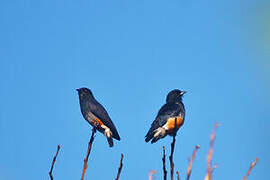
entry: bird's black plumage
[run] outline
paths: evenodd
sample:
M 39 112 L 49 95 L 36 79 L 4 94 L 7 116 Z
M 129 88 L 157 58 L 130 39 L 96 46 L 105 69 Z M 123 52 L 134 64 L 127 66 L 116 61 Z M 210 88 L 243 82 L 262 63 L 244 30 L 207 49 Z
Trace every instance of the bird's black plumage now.
M 115 126 L 112 121 L 104 107 L 95 99 L 91 91 L 87 88 L 79 88 L 81 89 L 77 89 L 79 95 L 80 105 L 81 111 L 86 121 L 93 125 L 92 122 L 96 118 L 97 118 L 102 121 L 103 124 L 110 129 L 113 138 L 117 140 L 120 140 L 120 137 Z M 98 130 L 103 133 L 104 131 L 104 129 L 97 127 Z
M 159 111 L 157 115 L 145 137 L 145 141 L 147 142 L 151 140 L 152 138 L 152 143 L 156 142 L 160 137 L 155 138 L 154 135 L 157 129 L 163 127 L 168 121 L 168 119 L 176 117 L 178 117 L 182 118 L 183 121 L 181 125 L 183 124 L 185 117 L 185 109 L 184 105 L 182 101 L 182 96 L 185 92 L 186 91 L 181 91 L 176 89 L 176 90 L 171 91 L 167 96 L 166 100 L 166 104 L 163 105 Z M 172 135 L 177 132 L 166 132 L 166 135 L 164 136 L 164 138 L 167 134 Z

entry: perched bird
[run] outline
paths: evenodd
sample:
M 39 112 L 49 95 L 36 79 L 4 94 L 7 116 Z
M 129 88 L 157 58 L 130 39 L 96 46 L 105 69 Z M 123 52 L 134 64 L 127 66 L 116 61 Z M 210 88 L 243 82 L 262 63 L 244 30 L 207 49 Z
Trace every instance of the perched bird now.
M 160 139 L 165 137 L 166 135 L 175 136 L 179 128 L 183 125 L 185 117 L 185 109 L 184 105 L 182 101 L 182 96 L 187 92 L 176 89 L 168 93 L 166 100 L 166 104 L 163 105 L 159 111 L 148 132 L 145 137 L 145 141 L 148 142 L 152 139 L 151 143 L 155 143 L 156 142 Z M 176 124 L 177 126 L 174 125 Z
M 83 116 L 88 123 L 89 123 L 106 136 L 110 147 L 113 147 L 113 138 L 120 141 L 120 137 L 118 133 L 114 124 L 113 123 L 104 107 L 95 99 L 91 91 L 87 88 L 81 88 L 77 89 L 79 97 L 81 111 Z

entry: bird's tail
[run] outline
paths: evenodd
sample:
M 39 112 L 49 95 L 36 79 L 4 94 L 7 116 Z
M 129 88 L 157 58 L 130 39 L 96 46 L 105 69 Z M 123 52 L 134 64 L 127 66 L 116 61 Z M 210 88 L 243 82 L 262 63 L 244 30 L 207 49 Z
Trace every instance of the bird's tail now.
M 153 137 L 153 140 L 152 138 L 151 143 L 155 143 L 156 142 L 160 139 L 162 138 L 160 137 Z
M 109 147 L 113 147 L 114 143 L 113 145 L 113 141 L 112 137 L 107 137 L 107 142 L 108 140 Z
M 145 141 L 148 142 L 153 138 L 154 133 L 152 131 L 151 133 L 147 133 L 147 135 L 145 137 Z
M 160 139 L 165 137 L 166 135 L 166 130 L 164 128 L 160 127 L 154 131 L 154 135 L 152 136 L 153 138 L 151 142 L 151 143 L 155 143 L 156 142 Z

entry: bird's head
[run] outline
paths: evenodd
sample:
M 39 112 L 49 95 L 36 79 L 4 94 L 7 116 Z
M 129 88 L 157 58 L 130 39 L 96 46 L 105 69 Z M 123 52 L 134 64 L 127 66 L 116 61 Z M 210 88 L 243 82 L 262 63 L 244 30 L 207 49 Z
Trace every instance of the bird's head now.
M 82 88 L 76 89 L 78 92 L 80 98 L 85 97 L 93 97 L 93 95 L 90 89 L 84 87 Z
M 182 101 L 182 97 L 186 92 L 187 91 L 183 91 L 176 89 L 171 91 L 170 91 L 167 96 L 166 101 L 166 103 L 171 102 L 180 102 Z

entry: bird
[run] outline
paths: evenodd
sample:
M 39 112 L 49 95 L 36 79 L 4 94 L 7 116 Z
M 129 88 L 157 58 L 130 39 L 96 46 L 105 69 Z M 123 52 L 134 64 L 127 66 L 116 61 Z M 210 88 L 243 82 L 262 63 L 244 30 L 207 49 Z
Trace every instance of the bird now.
M 88 123 L 94 127 L 100 132 L 104 134 L 109 144 L 109 147 L 113 147 L 114 143 L 113 142 L 113 138 L 119 141 L 120 141 L 120 137 L 117 130 L 115 126 L 104 107 L 95 99 L 91 90 L 87 88 L 83 87 L 83 88 L 76 89 L 78 92 L 81 112 L 84 118 Z
M 154 143 L 163 138 L 167 136 L 165 135 L 175 136 L 179 128 L 184 124 L 185 116 L 185 109 L 184 105 L 182 101 L 182 98 L 186 91 L 182 91 L 178 89 L 173 89 L 175 90 L 170 91 L 167 96 L 166 98 L 166 102 L 160 109 L 155 119 L 152 123 L 150 128 L 145 137 L 145 141 L 148 142 L 151 140 L 151 143 Z M 174 125 L 176 124 L 177 126 Z

